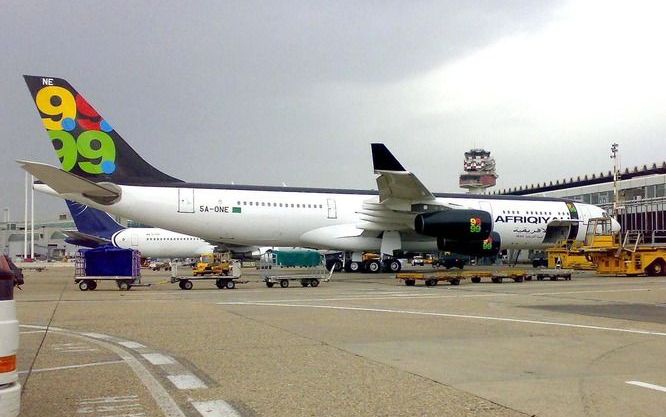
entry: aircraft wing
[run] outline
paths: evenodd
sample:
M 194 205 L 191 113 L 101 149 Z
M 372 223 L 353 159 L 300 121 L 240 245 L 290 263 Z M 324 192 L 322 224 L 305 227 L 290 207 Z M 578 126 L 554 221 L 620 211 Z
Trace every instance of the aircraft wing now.
M 112 183 L 95 183 L 71 173 L 62 170 L 49 164 L 27 161 L 17 161 L 21 166 L 25 170 L 33 175 L 58 193 L 63 195 L 70 194 L 79 194 L 96 202 L 102 204 L 108 204 L 113 202 L 120 198 L 121 194 L 121 188 Z
M 382 143 L 375 143 L 371 144 L 372 150 L 373 164 L 375 173 L 379 175 L 376 180 L 377 181 L 380 198 L 380 203 L 390 199 L 395 199 L 413 201 L 430 201 L 435 200 L 434 196 L 421 182 L 415 175 L 405 169 L 400 163 Z

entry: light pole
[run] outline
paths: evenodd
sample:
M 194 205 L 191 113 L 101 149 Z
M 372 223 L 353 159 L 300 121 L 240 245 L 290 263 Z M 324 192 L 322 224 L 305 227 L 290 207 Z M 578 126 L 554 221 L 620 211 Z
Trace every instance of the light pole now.
M 619 209 L 619 201 L 618 182 L 620 174 L 619 173 L 620 169 L 619 164 L 620 164 L 619 157 L 619 146 L 616 142 L 611 145 L 611 153 L 610 158 L 614 160 L 613 186 L 614 195 L 613 206 L 613 216 L 617 221 Z

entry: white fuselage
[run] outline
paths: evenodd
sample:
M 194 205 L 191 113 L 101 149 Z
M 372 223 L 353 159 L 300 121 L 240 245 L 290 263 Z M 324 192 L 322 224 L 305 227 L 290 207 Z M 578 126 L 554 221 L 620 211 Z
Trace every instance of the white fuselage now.
M 369 233 L 358 226 L 363 222 L 360 213 L 365 203 L 378 202 L 378 196 L 370 193 L 326 191 L 270 191 L 226 188 L 193 188 L 134 186 L 123 186 L 120 201 L 110 205 L 101 205 L 79 195 L 63 196 L 120 216 L 213 241 L 242 245 L 273 246 L 297 246 L 355 251 L 380 249 L 382 243 L 381 232 Z M 573 218 L 565 200 L 545 199 L 484 198 L 479 196 L 454 195 L 450 197 L 438 197 L 436 204 L 458 205 L 462 208 L 480 209 L 491 213 L 493 220 L 493 230 L 501 235 L 501 249 L 539 249 L 552 246 L 552 242 L 544 242 L 547 224 L 554 219 L 566 220 Z M 436 239 L 417 234 L 412 230 L 401 232 L 401 249 L 412 251 L 437 250 Z M 588 204 L 575 203 L 575 210 L 580 222 L 575 238 L 583 240 L 588 219 L 602 216 L 604 210 Z
M 142 257 L 161 258 L 182 258 L 197 257 L 204 254 L 213 252 L 214 246 L 201 238 L 170 231 L 158 228 L 128 228 L 116 232 L 112 237 L 112 244 L 117 247 L 125 249 L 131 249 L 138 250 Z

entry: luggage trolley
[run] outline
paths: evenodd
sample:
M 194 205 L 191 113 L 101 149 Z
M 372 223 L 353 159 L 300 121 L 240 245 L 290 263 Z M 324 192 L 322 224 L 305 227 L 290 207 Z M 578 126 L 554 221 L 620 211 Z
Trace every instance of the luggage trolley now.
M 275 284 L 279 284 L 283 288 L 287 288 L 291 281 L 298 280 L 303 287 L 317 287 L 322 281 L 326 282 L 330 280 L 335 268 L 331 268 L 330 272 L 326 269 L 325 256 L 316 251 L 312 250 L 270 250 L 265 252 L 260 259 L 258 268 L 260 273 L 260 277 L 265 283 L 267 287 L 272 288 Z
M 79 287 L 80 291 L 92 291 L 96 289 L 99 281 L 115 281 L 118 288 L 125 291 L 138 286 L 148 287 L 151 284 L 142 284 L 141 280 L 140 267 L 141 261 L 139 252 L 135 250 L 103 246 L 95 249 L 81 249 L 77 251 L 75 261 L 75 272 L 74 281 Z

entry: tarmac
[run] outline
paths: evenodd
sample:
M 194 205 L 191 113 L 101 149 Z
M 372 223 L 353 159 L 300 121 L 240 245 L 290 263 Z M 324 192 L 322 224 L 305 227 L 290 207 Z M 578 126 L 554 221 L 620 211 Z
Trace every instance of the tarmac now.
M 537 281 L 448 285 L 406 287 L 390 274 L 338 274 L 315 289 L 292 284 L 289 288 L 267 288 L 252 269 L 244 269 L 243 278 L 251 281 L 232 290 L 218 290 L 212 281 L 195 282 L 193 290 L 185 291 L 168 282 L 169 272 L 143 271 L 143 280 L 153 286 L 121 291 L 111 282 L 101 282 L 96 291 L 80 291 L 73 281 L 73 267 L 48 267 L 45 272 L 26 271 L 26 283 L 16 296 L 21 332 L 19 368 L 23 388 L 21 416 L 88 416 L 93 417 L 188 416 L 192 417 L 311 416 L 665 416 L 666 404 L 666 277 L 598 277 L 592 272 L 577 272 L 571 281 Z

